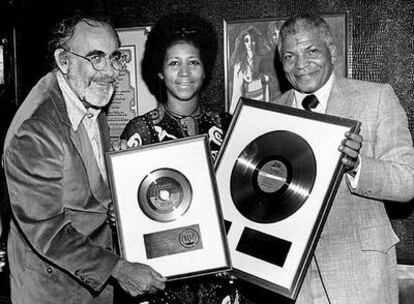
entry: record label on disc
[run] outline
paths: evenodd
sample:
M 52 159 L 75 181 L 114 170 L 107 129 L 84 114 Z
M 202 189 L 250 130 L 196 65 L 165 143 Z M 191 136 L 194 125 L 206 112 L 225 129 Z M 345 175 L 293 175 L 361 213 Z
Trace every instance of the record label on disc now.
M 316 177 L 316 160 L 312 149 L 305 139 L 293 132 L 282 130 L 277 130 L 261 135 L 248 144 L 240 154 L 236 161 L 231 174 L 230 187 L 232 199 L 238 211 L 247 218 L 253 221 L 263 223 L 273 223 L 285 219 L 297 211 L 306 201 L 313 187 Z
M 273 193 L 277 191 L 282 188 L 285 184 L 287 179 L 287 168 L 283 162 L 277 160 L 273 160 L 265 163 L 262 167 L 258 172 L 257 183 L 260 189 L 266 193 Z
M 183 189 L 181 185 L 175 179 L 168 177 L 160 177 L 156 183 L 151 183 L 147 190 L 147 197 L 155 208 L 161 213 L 165 213 L 175 209 L 179 206 L 182 201 L 183 197 Z
M 162 222 L 172 221 L 183 215 L 188 209 L 191 203 L 192 197 L 192 188 L 187 178 L 180 172 L 176 170 L 168 168 L 162 168 L 153 171 L 144 178 L 141 183 L 138 190 L 138 200 L 141 210 L 151 219 Z

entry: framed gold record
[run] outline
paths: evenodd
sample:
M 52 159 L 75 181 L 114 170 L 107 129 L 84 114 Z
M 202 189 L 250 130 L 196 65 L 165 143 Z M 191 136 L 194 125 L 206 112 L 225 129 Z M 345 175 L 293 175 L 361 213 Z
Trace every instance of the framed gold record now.
M 313 113 L 288 107 L 242 98 L 238 104 L 232 121 L 215 165 L 215 171 L 226 227 L 233 274 L 248 281 L 292 299 L 296 298 L 337 189 L 342 178 L 343 170 L 340 160 L 342 156 L 338 148 L 347 131 L 359 132 L 360 123 L 354 120 Z
M 220 203 L 211 161 L 209 146 L 205 134 L 194 137 L 159 143 L 126 150 L 106 153 L 106 158 L 112 195 L 115 208 L 121 256 L 131 262 L 146 263 L 171 280 L 228 270 L 231 266 Z

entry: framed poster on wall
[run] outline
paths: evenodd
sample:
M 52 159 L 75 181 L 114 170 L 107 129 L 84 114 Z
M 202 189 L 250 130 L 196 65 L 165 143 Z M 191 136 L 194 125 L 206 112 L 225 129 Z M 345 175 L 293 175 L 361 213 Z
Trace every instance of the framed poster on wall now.
M 283 71 L 278 63 L 279 59 L 277 53 L 277 43 L 280 28 L 284 22 L 289 17 L 277 17 L 279 18 L 231 20 L 224 20 L 224 56 L 225 78 L 225 106 L 227 111 L 233 113 L 238 101 L 240 97 L 244 97 L 267 102 L 276 98 L 281 94 L 283 87 Z M 348 23 L 346 13 L 336 13 L 334 14 L 320 14 L 330 26 L 333 31 L 337 48 L 338 58 L 335 68 L 337 73 L 342 76 L 351 77 L 350 62 L 351 57 L 350 26 Z
M 117 84 L 113 99 L 108 109 L 108 122 L 110 129 L 111 142 L 118 140 L 127 122 L 136 116 L 144 114 L 156 107 L 157 100 L 149 91 L 142 77 L 141 70 L 141 62 L 143 57 L 146 39 L 150 29 L 149 25 L 142 27 L 116 29 L 121 40 L 121 52 L 126 64 L 126 68 L 120 71 L 120 74 L 117 80 Z

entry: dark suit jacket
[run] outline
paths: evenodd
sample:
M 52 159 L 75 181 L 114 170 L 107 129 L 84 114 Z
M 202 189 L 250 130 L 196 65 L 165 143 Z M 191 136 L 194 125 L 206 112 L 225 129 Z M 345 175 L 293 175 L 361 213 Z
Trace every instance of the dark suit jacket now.
M 364 139 L 360 152 L 361 158 L 361 171 L 358 186 L 354 191 L 349 186 L 345 175 L 340 185 L 314 255 L 319 265 L 319 269 L 312 263 L 306 277 L 297 303 L 311 303 L 309 298 L 317 298 L 314 286 L 319 286 L 319 295 L 323 294 L 321 285 L 314 283 L 321 278 L 332 303 L 398 303 L 398 293 L 396 275 L 395 245 L 398 241 L 386 213 L 382 200 L 401 201 L 410 200 L 414 195 L 414 150 L 406 115 L 390 85 L 336 78 L 329 96 L 326 113 L 337 116 L 358 120 L 362 122 L 361 133 Z M 294 98 L 293 91 L 287 91 L 276 103 L 292 106 Z
M 80 124 L 78 130 L 74 131 L 69 120 L 65 104 L 55 73 L 51 72 L 41 79 L 32 90 L 17 112 L 9 129 L 5 142 L 3 161 L 13 216 L 8 242 L 12 300 L 15 304 L 26 303 L 112 303 L 111 289 L 106 284 L 119 258 L 114 252 L 111 229 L 106 222 L 106 208 L 111 199 L 109 188 L 101 176 L 84 125 Z M 102 113 L 99 120 L 104 139 L 106 139 L 105 148 L 109 148 L 108 126 Z

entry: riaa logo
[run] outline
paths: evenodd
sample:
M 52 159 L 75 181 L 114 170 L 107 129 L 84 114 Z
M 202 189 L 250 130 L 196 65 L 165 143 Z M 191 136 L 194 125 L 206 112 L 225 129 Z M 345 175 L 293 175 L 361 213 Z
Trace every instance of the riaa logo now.
M 182 246 L 186 247 L 187 248 L 191 248 L 195 246 L 199 243 L 199 233 L 194 229 L 190 228 L 186 228 L 180 233 L 179 238 L 179 240 Z

